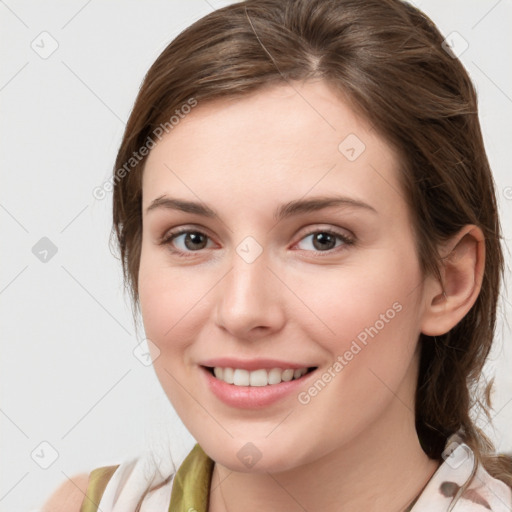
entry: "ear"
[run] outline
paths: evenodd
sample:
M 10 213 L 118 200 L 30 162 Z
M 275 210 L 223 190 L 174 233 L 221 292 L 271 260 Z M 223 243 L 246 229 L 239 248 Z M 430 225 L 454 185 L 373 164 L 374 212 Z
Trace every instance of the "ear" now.
M 442 280 L 442 284 L 433 276 L 429 276 L 426 280 L 424 290 L 425 307 L 422 319 L 421 332 L 430 336 L 438 336 L 446 333 L 461 321 L 474 304 L 480 292 L 483 276 L 485 260 L 485 238 L 481 229 L 474 225 L 466 225 L 444 245 L 441 250 L 443 263 L 440 269 Z

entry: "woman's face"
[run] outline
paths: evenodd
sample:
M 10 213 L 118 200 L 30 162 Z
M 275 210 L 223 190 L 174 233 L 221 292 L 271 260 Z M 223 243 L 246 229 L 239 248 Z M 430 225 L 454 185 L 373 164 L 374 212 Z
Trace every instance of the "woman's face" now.
M 242 98 L 199 104 L 152 149 L 145 167 L 143 181 L 143 233 L 139 280 L 140 304 L 157 377 L 184 424 L 210 457 L 235 471 L 278 471 L 297 467 L 335 451 L 348 450 L 359 442 L 380 442 L 413 424 L 418 354 L 416 350 L 424 308 L 423 287 L 410 218 L 398 178 L 399 162 L 392 148 L 322 81 L 274 86 Z M 291 371 L 316 367 L 311 373 Z

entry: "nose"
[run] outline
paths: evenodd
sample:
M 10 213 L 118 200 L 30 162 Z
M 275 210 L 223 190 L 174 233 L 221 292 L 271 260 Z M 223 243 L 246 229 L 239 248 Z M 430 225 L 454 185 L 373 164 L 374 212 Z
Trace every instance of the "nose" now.
M 247 261 L 233 250 L 230 270 L 222 281 L 222 285 L 218 289 L 218 296 L 216 312 L 216 324 L 237 339 L 255 339 L 267 336 L 280 330 L 285 323 L 284 284 L 275 276 L 276 272 L 273 268 L 265 251 L 255 260 L 251 262 Z

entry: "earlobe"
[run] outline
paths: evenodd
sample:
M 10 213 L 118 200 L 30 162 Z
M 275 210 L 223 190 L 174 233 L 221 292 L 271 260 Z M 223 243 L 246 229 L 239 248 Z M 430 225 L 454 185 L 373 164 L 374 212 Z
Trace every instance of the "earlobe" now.
M 482 230 L 474 225 L 466 225 L 444 245 L 441 271 L 442 283 L 440 283 L 432 277 L 428 278 L 424 288 L 425 298 L 425 310 L 423 314 L 421 332 L 430 336 L 438 336 L 444 334 L 457 325 L 473 306 L 480 292 L 485 264 L 485 240 Z

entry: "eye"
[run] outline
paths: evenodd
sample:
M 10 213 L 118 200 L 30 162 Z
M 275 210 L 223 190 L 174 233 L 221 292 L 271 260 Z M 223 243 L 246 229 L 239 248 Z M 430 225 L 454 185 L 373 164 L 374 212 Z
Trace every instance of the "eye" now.
M 208 242 L 210 239 L 206 234 L 198 230 L 184 229 L 180 229 L 165 234 L 160 244 L 168 246 L 170 251 L 180 256 L 185 257 L 189 254 L 195 252 L 199 252 L 203 249 L 208 248 Z M 317 252 L 330 252 L 342 246 L 341 250 L 350 245 L 355 243 L 354 239 L 344 234 L 328 229 L 313 231 L 300 240 L 296 245 L 298 246 L 305 241 L 309 239 L 304 248 L 299 246 L 299 249 L 308 251 Z
M 171 232 L 164 236 L 163 240 L 161 241 L 161 245 L 167 245 L 171 251 L 181 256 L 184 253 L 196 252 L 207 247 L 206 246 L 209 238 L 205 233 L 197 230 L 184 229 Z M 177 246 L 177 249 L 176 249 L 172 246 Z
M 300 249 L 307 250 L 313 248 L 314 252 L 328 252 L 341 246 L 353 245 L 354 240 L 346 235 L 329 229 L 324 229 L 315 231 L 302 238 L 300 242 L 297 245 L 307 240 L 309 241 L 303 245 L 306 247 L 299 247 Z M 337 244 L 337 239 L 341 242 Z

